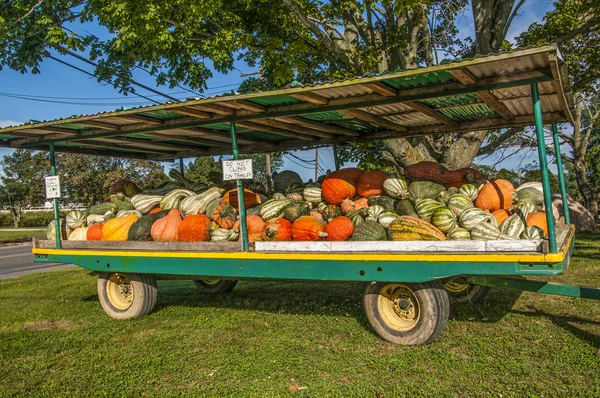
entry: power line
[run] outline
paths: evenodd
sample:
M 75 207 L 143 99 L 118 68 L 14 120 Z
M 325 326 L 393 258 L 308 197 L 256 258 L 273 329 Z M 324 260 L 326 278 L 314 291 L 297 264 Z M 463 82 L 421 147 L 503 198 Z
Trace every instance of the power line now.
M 297 162 L 293 159 L 292 158 L 287 156 L 288 155 L 283 155 L 287 158 L 286 159 L 297 165 L 306 169 L 313 170 L 313 167 L 309 167 L 305 165 L 303 165 Z

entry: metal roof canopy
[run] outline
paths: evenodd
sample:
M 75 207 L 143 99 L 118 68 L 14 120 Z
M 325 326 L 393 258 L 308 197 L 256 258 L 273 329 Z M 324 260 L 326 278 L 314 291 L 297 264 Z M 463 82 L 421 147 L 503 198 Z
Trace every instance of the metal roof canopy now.
M 544 122 L 572 122 L 573 98 L 568 80 L 567 66 L 555 45 L 546 45 L 468 59 L 441 65 L 344 80 L 256 93 L 224 96 L 87 115 L 0 129 L 0 146 L 46 150 L 54 143 L 55 151 L 157 160 L 226 154 L 231 154 L 230 122 L 235 122 L 240 153 L 264 152 L 306 148 L 342 142 L 351 142 L 444 133 L 454 133 L 534 124 L 530 84 L 538 83 Z

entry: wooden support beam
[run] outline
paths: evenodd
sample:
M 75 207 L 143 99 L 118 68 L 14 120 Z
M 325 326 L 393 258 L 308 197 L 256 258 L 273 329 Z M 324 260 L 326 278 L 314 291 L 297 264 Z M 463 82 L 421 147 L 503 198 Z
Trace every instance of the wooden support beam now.
M 291 94 L 290 96 L 312 104 L 319 105 L 324 105 L 328 104 L 329 100 L 315 93 L 311 92 L 301 92 L 303 93 L 299 93 Z
M 257 119 L 253 121 L 256 122 L 255 123 L 272 127 L 290 131 L 306 135 L 311 136 L 330 139 L 335 137 L 333 134 L 327 133 L 320 130 L 308 129 L 303 127 L 288 123 L 282 122 L 277 121 L 273 119 Z
M 209 146 L 214 146 L 218 147 L 227 148 L 231 147 L 231 144 L 226 142 L 212 141 L 208 139 L 204 139 L 194 138 L 189 136 L 177 135 L 171 135 L 158 133 L 154 132 L 155 133 L 144 133 L 144 135 L 155 138 L 152 141 L 168 141 L 172 140 L 177 141 Z
M 359 136 L 360 133 L 349 130 L 342 127 L 337 126 L 320 122 L 302 117 L 278 117 L 273 119 L 287 123 L 292 123 L 314 129 L 333 134 L 351 136 Z
M 104 122 L 93 120 L 87 120 L 85 121 L 77 122 L 77 124 L 79 124 L 106 130 L 118 130 L 120 129 L 120 125 L 111 124 Z
M 256 123 L 244 121 L 239 121 L 241 122 L 236 122 L 236 125 L 258 131 L 262 131 L 281 136 L 286 137 L 299 139 L 309 141 L 313 141 L 317 140 L 317 137 L 285 130 L 280 129 Z
M 145 160 L 149 159 L 148 154 L 144 151 L 136 151 L 132 150 L 127 152 L 123 152 L 112 150 L 107 150 L 103 148 L 101 150 L 97 150 L 90 147 L 73 147 L 55 146 L 55 151 L 63 153 L 72 153 L 88 155 L 103 156 L 116 157 L 132 159 L 141 159 Z M 41 146 L 39 147 L 33 147 L 30 149 L 34 150 L 47 151 L 49 147 L 45 146 Z
M 126 119 L 153 125 L 161 125 L 165 122 L 163 120 L 138 114 L 133 115 L 133 114 L 129 115 L 114 115 L 120 118 Z
M 460 69 L 449 70 L 448 72 L 461 83 L 465 85 L 472 85 L 477 84 L 477 79 L 468 69 L 464 68 L 460 68 Z
M 155 149 L 153 148 L 141 148 L 135 144 L 128 145 L 126 144 L 121 144 L 119 149 L 125 149 L 136 152 L 150 153 L 161 154 L 169 154 L 173 153 L 172 151 Z M 78 145 L 83 145 L 87 147 L 103 149 L 110 148 L 113 144 L 97 140 L 82 140 L 78 141 Z
M 262 113 L 267 111 L 267 107 L 264 106 L 250 101 L 239 100 L 241 101 L 234 101 L 229 103 L 229 104 L 234 105 L 239 108 L 247 110 L 253 112 Z
M 62 128 L 58 126 L 50 126 L 36 127 L 35 125 L 31 127 L 31 130 L 36 130 L 49 132 L 54 133 L 61 133 L 65 135 L 72 136 L 76 136 L 80 134 L 80 131 L 72 129 Z
M 396 123 L 383 119 L 382 118 L 367 112 L 361 110 L 355 109 L 347 109 L 343 110 L 339 110 L 338 112 L 354 117 L 354 118 L 374 124 L 380 127 L 396 131 L 407 131 L 407 128 Z
M 105 137 L 101 138 L 93 139 L 96 141 L 100 141 L 114 144 L 119 146 L 123 145 L 130 146 L 134 145 L 143 148 L 172 151 L 178 151 L 188 149 L 186 146 L 170 143 L 156 142 L 152 140 L 148 140 L 136 138 L 124 137 Z
M 459 123 L 455 121 L 443 114 L 418 101 L 411 101 L 403 103 L 403 104 L 429 117 L 446 125 L 455 125 Z
M 485 103 L 485 104 L 499 114 L 503 119 L 508 120 L 513 120 L 515 117 L 515 115 L 511 113 L 509 109 L 496 97 L 492 93 L 488 91 L 482 91 L 475 94 Z
M 210 113 L 191 108 L 187 107 L 181 107 L 183 108 L 179 108 L 169 109 L 170 112 L 173 112 L 192 117 L 202 119 L 211 119 L 213 115 Z
M 205 111 L 210 115 L 212 113 L 220 115 L 230 116 L 235 114 L 235 110 L 226 107 L 219 104 L 199 104 L 192 110 L 196 110 L 200 112 Z M 191 109 L 190 107 L 186 109 Z
M 376 83 L 371 83 L 365 84 L 365 86 L 378 93 L 384 96 L 389 97 L 397 96 L 398 94 L 398 90 L 386 84 L 378 82 L 374 82 Z

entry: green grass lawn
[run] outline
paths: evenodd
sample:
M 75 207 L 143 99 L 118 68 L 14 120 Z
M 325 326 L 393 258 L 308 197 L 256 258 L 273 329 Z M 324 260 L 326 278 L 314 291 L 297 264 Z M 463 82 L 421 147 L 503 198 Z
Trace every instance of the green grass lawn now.
M 204 395 L 220 397 L 273 396 L 345 397 L 446 396 L 454 397 L 507 396 L 600 396 L 600 302 L 506 290 L 493 290 L 482 305 L 453 305 L 448 325 L 439 339 L 427 347 L 406 348 L 382 341 L 369 327 L 362 308 L 363 284 L 327 283 L 240 282 L 232 293 L 218 296 L 201 296 L 190 281 L 160 281 L 156 312 L 139 320 L 117 321 L 106 317 L 96 297 L 96 275 L 79 268 L 48 272 L 0 282 L 0 396 L 195 396 Z M 600 234 L 579 235 L 570 271 L 552 281 L 600 286 Z
M 41 228 L 38 230 L 16 231 L 0 231 L 0 245 L 4 244 L 13 243 L 26 242 L 31 241 L 33 237 L 40 236 L 45 236 L 45 229 Z

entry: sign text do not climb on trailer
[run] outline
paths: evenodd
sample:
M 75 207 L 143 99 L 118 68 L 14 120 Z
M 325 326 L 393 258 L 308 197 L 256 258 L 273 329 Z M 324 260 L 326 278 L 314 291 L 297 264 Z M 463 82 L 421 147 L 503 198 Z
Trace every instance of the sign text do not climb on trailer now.
M 223 160 L 223 180 L 253 179 L 252 159 L 245 159 L 243 160 Z

